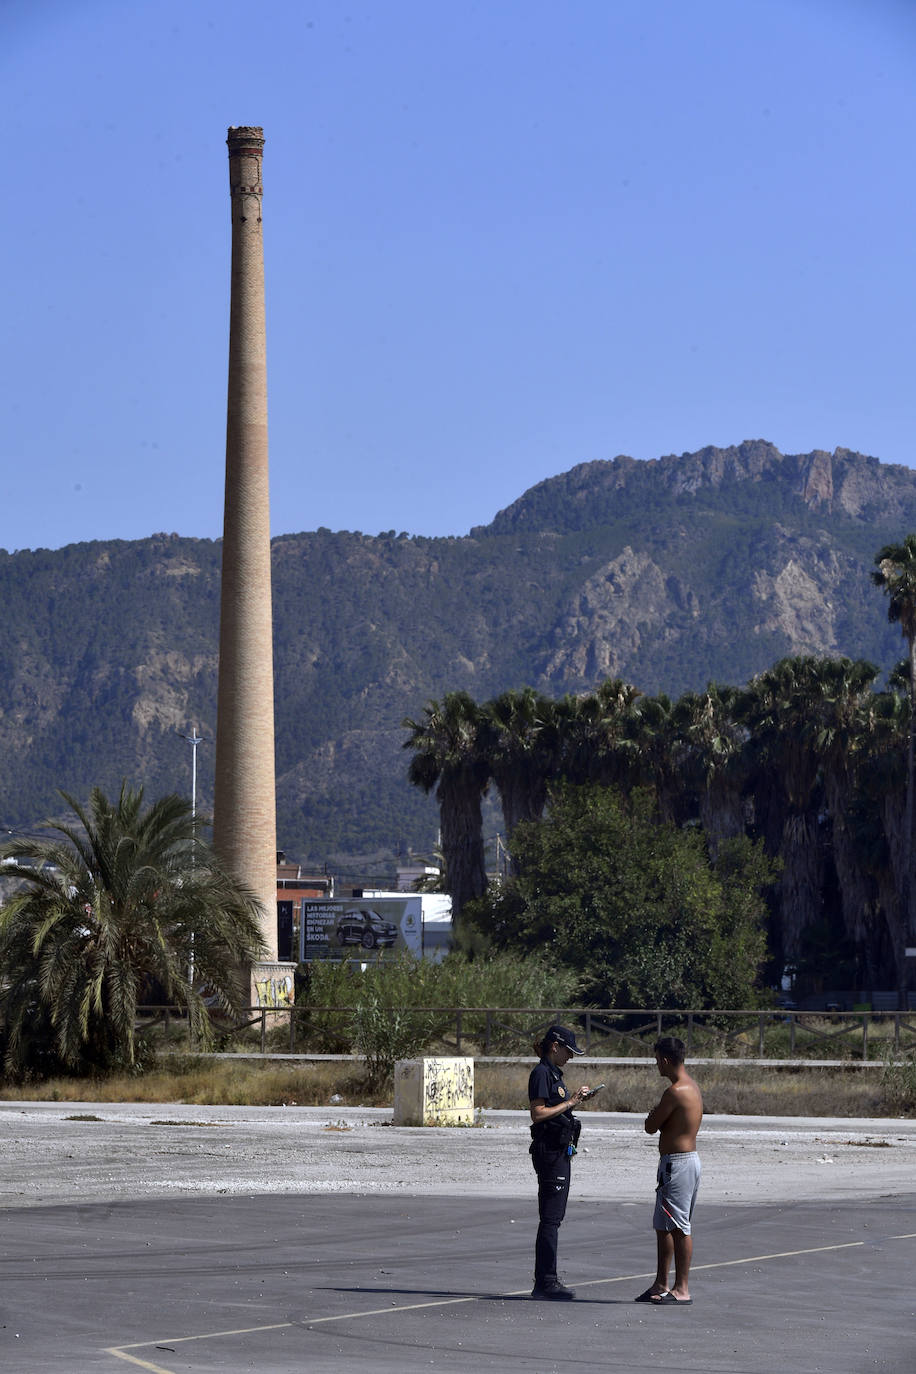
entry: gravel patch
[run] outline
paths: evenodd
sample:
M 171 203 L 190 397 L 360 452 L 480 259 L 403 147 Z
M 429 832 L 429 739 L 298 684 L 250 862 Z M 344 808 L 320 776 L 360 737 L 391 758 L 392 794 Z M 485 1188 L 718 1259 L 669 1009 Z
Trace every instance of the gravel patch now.
M 82 1203 L 177 1195 L 378 1194 L 531 1197 L 535 1185 L 527 1150 L 529 1141 L 527 1112 L 486 1111 L 477 1126 L 465 1128 L 393 1128 L 390 1109 L 218 1107 L 164 1105 L 0 1102 L 0 1197 L 7 1208 Z M 823 1202 L 910 1192 L 916 1166 L 916 1121 L 708 1116 L 700 1133 L 704 1201 L 739 1205 L 817 1197 Z M 644 1135 L 641 1115 L 588 1112 L 572 1182 L 575 1196 L 645 1202 L 653 1190 L 657 1141 Z

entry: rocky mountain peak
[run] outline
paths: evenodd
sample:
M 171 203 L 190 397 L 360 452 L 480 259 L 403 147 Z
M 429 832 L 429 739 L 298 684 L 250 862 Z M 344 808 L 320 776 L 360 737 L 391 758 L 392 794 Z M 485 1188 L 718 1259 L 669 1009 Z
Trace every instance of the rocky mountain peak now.
M 725 448 L 710 446 L 695 452 L 641 461 L 625 455 L 579 464 L 565 473 L 535 485 L 497 515 L 490 526 L 476 529 L 474 534 L 583 529 L 612 522 L 638 504 L 659 509 L 658 501 L 706 500 L 725 488 L 771 486 L 783 501 L 796 501 L 810 511 L 842 512 L 854 518 L 872 518 L 876 504 L 901 509 L 900 502 L 916 498 L 916 475 L 910 469 L 882 466 L 877 459 L 845 449 L 785 455 L 771 442 L 758 438 Z

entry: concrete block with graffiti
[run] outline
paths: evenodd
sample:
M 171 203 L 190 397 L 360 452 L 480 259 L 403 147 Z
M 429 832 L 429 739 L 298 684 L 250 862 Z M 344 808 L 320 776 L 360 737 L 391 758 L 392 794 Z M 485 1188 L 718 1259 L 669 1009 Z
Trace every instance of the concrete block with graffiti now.
M 396 1066 L 393 1125 L 431 1126 L 470 1125 L 474 1119 L 474 1060 L 466 1057 L 431 1057 L 418 1060 L 399 1061 Z

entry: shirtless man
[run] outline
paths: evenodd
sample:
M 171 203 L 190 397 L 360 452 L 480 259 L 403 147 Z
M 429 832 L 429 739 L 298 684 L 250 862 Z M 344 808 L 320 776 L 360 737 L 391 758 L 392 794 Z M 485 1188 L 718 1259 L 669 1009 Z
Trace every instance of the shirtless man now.
M 653 1224 L 657 1240 L 657 1271 L 654 1283 L 635 1300 L 660 1306 L 689 1304 L 688 1278 L 692 1252 L 691 1221 L 700 1180 L 700 1161 L 696 1151 L 696 1140 L 703 1113 L 702 1097 L 698 1086 L 684 1068 L 685 1046 L 679 1038 L 667 1036 L 657 1041 L 653 1048 L 659 1074 L 668 1079 L 670 1085 L 645 1120 L 644 1129 L 650 1135 L 659 1132 L 659 1163 Z M 675 1281 L 672 1289 L 667 1286 L 672 1258 L 675 1266 Z

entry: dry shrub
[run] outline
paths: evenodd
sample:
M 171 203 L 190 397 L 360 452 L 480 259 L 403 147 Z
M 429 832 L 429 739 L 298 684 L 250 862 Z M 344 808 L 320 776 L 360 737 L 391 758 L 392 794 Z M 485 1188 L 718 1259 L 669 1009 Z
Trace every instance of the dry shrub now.
M 366 1088 L 361 1063 L 274 1064 L 223 1060 L 209 1061 L 199 1057 L 189 1057 L 165 1068 L 152 1071 L 139 1080 L 123 1076 L 94 1081 L 57 1079 L 18 1088 L 4 1087 L 3 1100 L 174 1103 L 223 1106 L 329 1106 L 332 1097 L 340 1098 L 338 1105 L 390 1106 L 390 1092 L 382 1096 L 371 1094 Z
M 392 1106 L 391 1090 L 370 1091 L 361 1060 L 309 1063 L 218 1060 L 190 1056 L 172 1059 L 138 1079 L 126 1075 L 102 1080 L 58 1079 L 16 1087 L 5 1086 L 2 1095 L 6 1101 L 31 1100 L 158 1103 L 176 1102 L 201 1105 L 327 1106 L 335 1096 L 340 1106 Z M 916 1110 L 916 1099 L 909 1092 L 893 1094 L 893 1082 L 879 1070 L 756 1069 L 752 1066 L 698 1065 L 695 1069 L 708 1112 L 717 1114 L 863 1117 L 892 1114 L 907 1115 Z M 606 1089 L 580 1111 L 647 1113 L 664 1087 L 651 1060 L 644 1067 L 604 1065 L 584 1069 L 571 1065 L 567 1073 L 572 1087 L 583 1081 L 605 1081 Z M 475 1065 L 475 1101 L 481 1109 L 527 1110 L 527 1080 L 533 1062 Z
M 853 1117 L 882 1115 L 886 1109 L 878 1070 L 761 1069 L 752 1067 L 699 1065 L 693 1070 L 703 1092 L 706 1111 L 714 1114 Z M 570 1066 L 566 1073 L 572 1087 L 583 1081 L 605 1081 L 606 1088 L 594 1101 L 578 1110 L 646 1113 L 657 1100 L 664 1086 L 652 1061 L 648 1061 L 645 1069 L 632 1066 L 589 1066 L 588 1072 Z M 478 1064 L 475 1075 L 475 1097 L 478 1106 L 493 1109 L 526 1109 L 529 1066 Z
M 916 1112 L 916 1057 L 911 1053 L 895 1060 L 889 1053 L 886 1057 L 881 1079 L 883 1097 L 888 1111 L 896 1115 L 911 1116 Z

